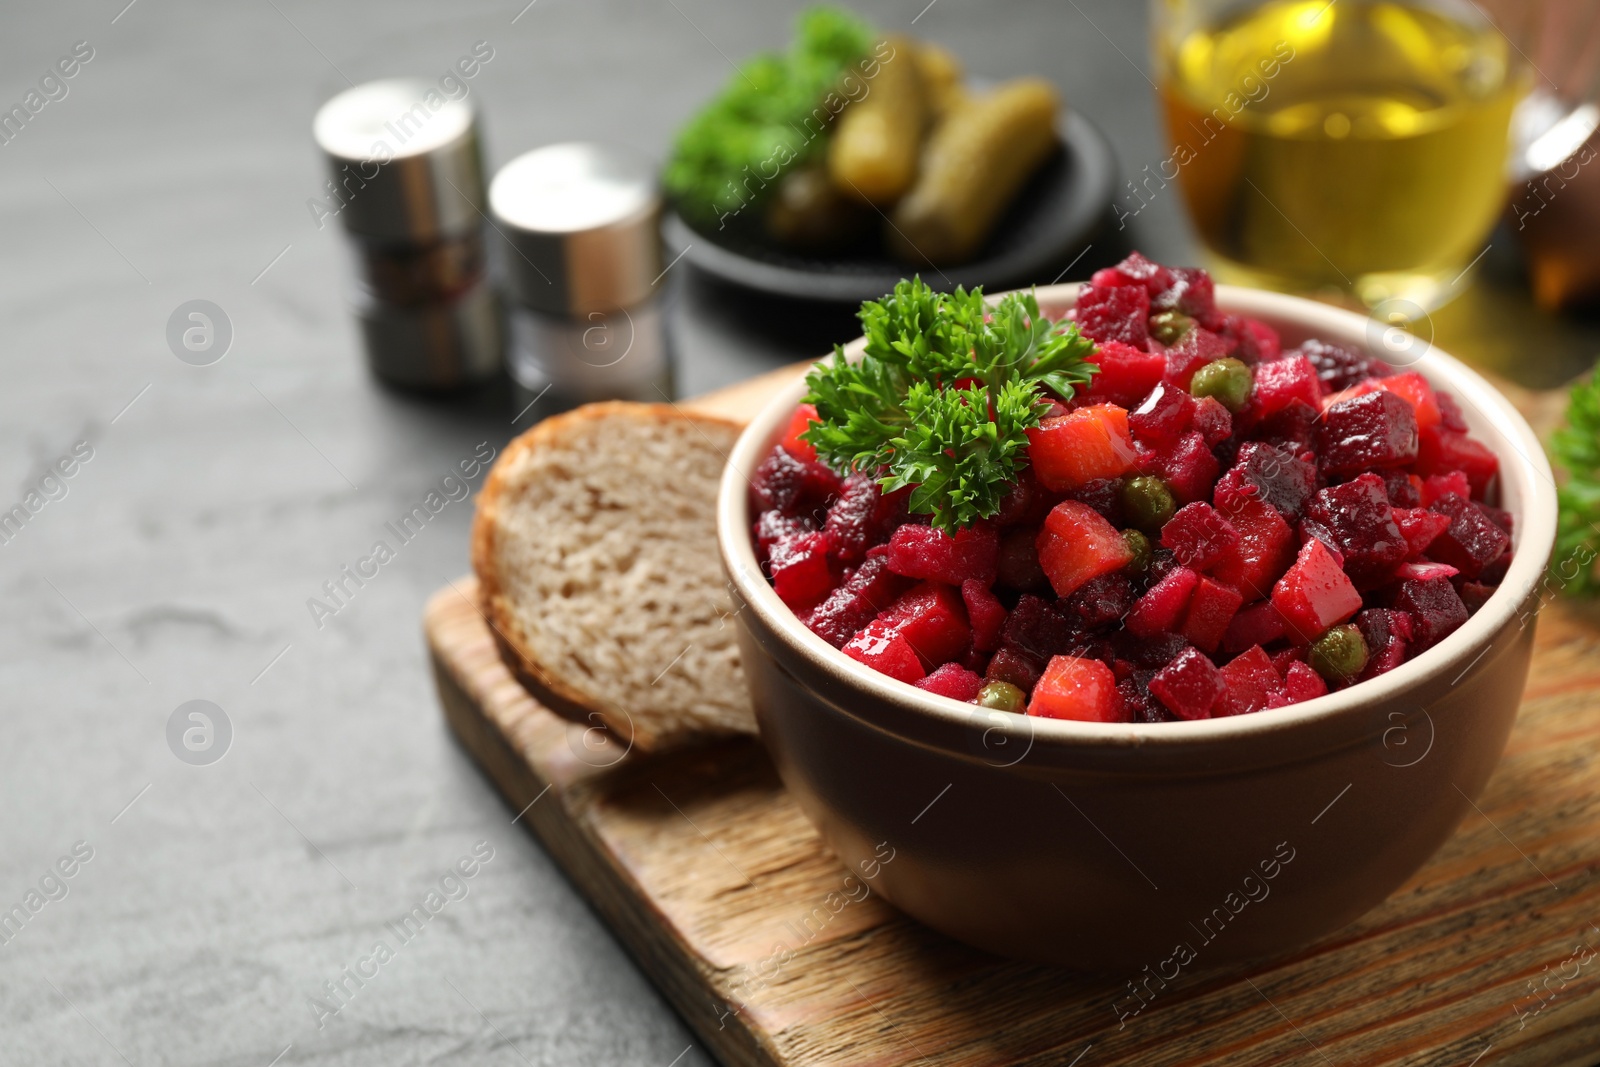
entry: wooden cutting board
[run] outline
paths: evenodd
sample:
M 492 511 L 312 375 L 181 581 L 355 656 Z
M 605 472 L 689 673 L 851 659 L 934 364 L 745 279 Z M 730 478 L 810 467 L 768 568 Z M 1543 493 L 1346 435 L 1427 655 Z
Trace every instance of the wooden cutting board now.
M 504 668 L 476 604 L 476 582 L 465 577 L 435 594 L 423 620 L 446 718 L 463 745 L 715 1055 L 737 1065 L 908 1064 L 1011 1065 L 1347 1065 L 1587 1067 L 1600 1061 L 1600 676 L 1600 611 L 1554 602 L 1541 613 L 1534 664 L 1520 718 L 1502 763 L 1474 812 L 1428 865 L 1378 909 L 1320 942 L 1270 962 L 1193 974 L 1120 1026 L 1113 1004 L 1127 996 L 1126 975 L 1093 977 L 986 956 L 920 927 L 847 877 L 786 793 L 756 741 L 742 741 L 644 759 L 540 707 Z M 797 372 L 787 368 L 689 405 L 743 419 Z M 1515 395 L 1540 426 L 1560 408 L 1549 399 Z

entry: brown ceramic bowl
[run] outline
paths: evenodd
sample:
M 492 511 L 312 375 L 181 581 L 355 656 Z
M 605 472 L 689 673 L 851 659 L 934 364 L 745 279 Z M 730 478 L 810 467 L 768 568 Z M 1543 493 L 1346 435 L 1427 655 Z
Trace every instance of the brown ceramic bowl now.
M 1529 667 L 1537 586 L 1553 548 L 1555 489 L 1538 438 L 1507 400 L 1469 368 L 1434 348 L 1405 361 L 1459 401 L 1474 434 L 1500 457 L 1500 503 L 1515 515 L 1514 562 L 1495 595 L 1457 633 L 1389 674 L 1313 701 L 1236 717 L 1161 724 L 1109 724 L 1041 719 L 986 710 L 918 690 L 859 665 L 808 631 L 770 589 L 752 549 L 747 477 L 775 443 L 805 389 L 797 382 L 757 415 L 735 447 L 721 485 L 718 514 L 720 551 L 739 609 L 743 659 L 762 735 L 784 781 L 834 853 L 848 866 L 879 861 L 875 887 L 904 912 L 958 940 L 1000 954 L 1134 976 L 1175 971 L 1280 952 L 1348 924 L 1394 891 L 1448 838 L 1490 776 L 1507 742 Z M 1311 337 L 1379 351 L 1383 328 L 1355 314 L 1277 294 L 1219 286 L 1219 306 L 1269 322 L 1290 346 Z M 1062 315 L 1078 291 L 1071 285 L 1038 290 L 1048 313 Z

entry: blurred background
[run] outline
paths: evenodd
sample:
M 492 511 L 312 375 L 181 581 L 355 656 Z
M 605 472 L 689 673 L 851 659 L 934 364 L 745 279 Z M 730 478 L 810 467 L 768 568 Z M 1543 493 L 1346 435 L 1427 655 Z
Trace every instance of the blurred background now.
M 659 331 L 666 373 L 647 388 L 689 396 L 822 352 L 855 334 L 853 300 L 785 298 L 778 277 L 870 275 L 883 250 L 799 254 L 680 217 L 669 199 L 665 247 L 636 219 L 683 127 L 755 52 L 788 48 L 799 5 L 668 0 L 457 3 L 67 2 L 8 10 L 0 46 L 0 231 L 6 235 L 0 352 L 0 508 L 24 513 L 0 526 L 5 742 L 0 745 L 0 912 L 23 903 L 28 921 L 0 932 L 0 1060 L 24 1063 L 710 1062 L 689 1033 L 452 742 L 439 716 L 417 623 L 426 596 L 467 569 L 468 485 L 512 436 L 569 402 L 565 385 L 497 370 L 503 344 L 547 355 L 592 326 L 566 238 L 597 188 L 652 242 L 611 252 L 633 280 L 627 329 Z M 1326 51 L 1349 4 L 1276 4 L 876 1 L 851 5 L 872 27 L 943 47 L 975 94 L 1027 75 L 1054 87 L 1064 145 L 1025 175 L 987 253 L 892 265 L 942 277 L 1021 284 L 1081 279 L 1132 251 L 1354 305 L 1524 386 L 1554 389 L 1591 366 L 1600 350 L 1600 171 L 1588 166 L 1598 16 L 1593 3 L 1451 7 L 1457 22 L 1365 25 L 1430 77 L 1437 107 L 1358 82 L 1332 103 L 1302 79 L 1350 71 Z M 330 147 L 357 136 L 372 114 L 353 113 L 312 135 L 319 107 L 373 78 L 443 85 L 451 105 L 431 120 L 439 202 L 427 207 L 330 194 Z M 435 922 L 330 1018 L 313 1001 L 467 854 L 483 862 Z M 542 219 L 538 175 L 490 197 L 494 176 L 525 152 L 564 142 L 601 143 L 644 170 L 592 159 L 561 218 Z M 408 284 L 439 285 L 447 301 L 495 278 L 527 317 L 469 337 L 451 310 L 437 338 L 409 319 Z M 445 501 L 364 584 L 341 575 L 432 491 Z M 1188 166 L 1178 148 L 1218 108 L 1239 119 Z M 565 294 L 546 307 L 513 291 L 519 273 Z M 1297 50 L 1274 76 L 1254 65 L 1284 40 Z M 414 375 L 405 389 L 375 378 L 370 362 Z M 457 231 L 429 228 L 453 209 Z

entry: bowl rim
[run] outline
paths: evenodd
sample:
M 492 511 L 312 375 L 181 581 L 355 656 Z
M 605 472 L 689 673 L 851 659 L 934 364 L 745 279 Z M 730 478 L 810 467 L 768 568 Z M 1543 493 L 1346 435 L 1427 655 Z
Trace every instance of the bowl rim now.
M 1453 393 L 1473 427 L 1473 433 L 1498 455 L 1502 487 L 1515 483 L 1521 506 L 1515 514 L 1513 560 L 1503 581 L 1486 603 L 1447 639 L 1387 673 L 1337 692 L 1288 706 L 1229 717 L 1157 723 L 1104 723 L 1036 717 L 1019 713 L 985 712 L 981 727 L 1027 741 L 1030 748 L 1188 747 L 1259 738 L 1317 723 L 1330 723 L 1388 703 L 1453 668 L 1476 646 L 1489 644 L 1515 616 L 1544 575 L 1556 533 L 1556 489 L 1550 466 L 1537 435 L 1504 395 L 1470 367 L 1427 342 L 1421 356 L 1403 365 Z M 935 726 L 974 726 L 974 705 L 927 692 L 881 674 L 847 656 L 810 631 L 777 596 L 757 561 L 750 533 L 749 479 L 806 390 L 801 378 L 771 399 L 753 418 L 734 445 L 722 475 L 717 505 L 717 536 L 726 574 L 741 601 L 795 654 L 816 669 Z M 1292 325 L 1308 337 L 1356 346 L 1382 359 L 1373 338 L 1390 327 L 1354 312 L 1286 294 L 1219 284 L 1215 289 L 1219 309 Z M 1084 283 L 1064 283 L 1034 289 L 1044 307 L 1071 307 Z M 862 351 L 863 337 L 844 347 L 847 356 Z

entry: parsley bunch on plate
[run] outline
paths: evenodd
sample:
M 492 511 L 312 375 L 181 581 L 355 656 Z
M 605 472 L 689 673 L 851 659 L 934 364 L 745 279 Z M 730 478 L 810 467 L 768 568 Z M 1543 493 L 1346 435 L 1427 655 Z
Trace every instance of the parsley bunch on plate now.
M 1600 377 L 1575 386 L 1570 390 L 1565 426 L 1550 436 L 1549 448 L 1556 465 L 1568 475 L 1558 491 L 1558 528 L 1551 569 L 1566 592 L 1576 595 L 1591 595 L 1600 590 L 1594 563 L 1600 552 Z
M 936 293 L 918 279 L 899 282 L 891 296 L 864 303 L 859 314 L 866 338 L 864 357 L 852 363 L 838 347 L 831 362 L 820 364 L 808 374 L 806 402 L 816 406 L 819 418 L 803 435 L 823 461 L 838 472 L 875 471 L 885 493 L 911 486 L 910 511 L 931 516 L 934 525 L 950 532 L 997 513 L 1004 496 L 1026 465 L 1027 429 L 1037 426 L 1053 399 L 1066 400 L 1099 369 L 1088 361 L 1096 347 L 1071 324 L 1046 320 L 1032 294 L 1009 294 L 990 308 L 980 290 Z

